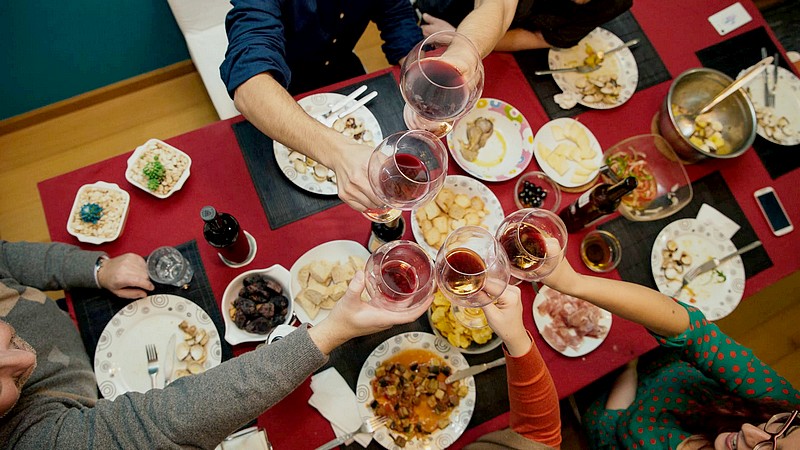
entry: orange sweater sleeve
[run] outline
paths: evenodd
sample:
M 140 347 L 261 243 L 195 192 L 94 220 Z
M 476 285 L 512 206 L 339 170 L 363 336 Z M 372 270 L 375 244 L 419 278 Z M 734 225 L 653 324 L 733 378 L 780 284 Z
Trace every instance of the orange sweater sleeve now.
M 550 374 L 532 337 L 532 344 L 528 353 L 519 357 L 510 356 L 504 346 L 507 364 L 508 384 L 510 407 L 510 426 L 514 431 L 531 440 L 554 447 L 559 447 L 562 441 L 559 402 L 554 383 Z

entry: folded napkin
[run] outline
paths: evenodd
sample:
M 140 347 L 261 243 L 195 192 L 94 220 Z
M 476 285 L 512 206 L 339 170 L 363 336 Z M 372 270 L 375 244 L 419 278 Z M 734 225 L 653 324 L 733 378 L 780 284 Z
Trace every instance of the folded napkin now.
M 566 110 L 574 108 L 578 104 L 578 99 L 577 94 L 569 92 L 563 92 L 554 96 L 554 100 L 561 108 Z
M 731 239 L 741 227 L 735 222 L 716 209 L 709 205 L 704 203 L 701 206 L 696 217 L 698 221 L 707 225 L 721 232 L 727 239 Z
M 310 385 L 313 393 L 308 402 L 314 407 L 330 422 L 337 437 L 356 431 L 360 428 L 362 420 L 358 412 L 358 407 L 355 395 L 344 379 L 335 368 L 331 367 L 313 376 Z M 373 436 L 367 433 L 360 433 L 353 438 L 365 448 L 370 442 Z

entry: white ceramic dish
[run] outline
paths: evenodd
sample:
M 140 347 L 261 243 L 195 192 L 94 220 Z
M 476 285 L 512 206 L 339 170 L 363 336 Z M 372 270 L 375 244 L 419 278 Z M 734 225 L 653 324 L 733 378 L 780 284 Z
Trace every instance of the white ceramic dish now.
M 610 109 L 621 105 L 630 99 L 635 92 L 638 84 L 638 67 L 634 56 L 629 48 L 624 48 L 606 57 L 599 69 L 593 72 L 583 74 L 576 72 L 565 72 L 553 74 L 554 79 L 562 91 L 575 94 L 578 99 L 578 103 L 593 109 Z M 549 69 L 554 69 L 577 66 L 582 64 L 587 56 L 586 45 L 590 45 L 594 51 L 606 51 L 623 44 L 621 39 L 609 31 L 598 27 L 588 34 L 575 46 L 568 49 L 550 49 L 548 56 Z M 605 76 L 617 76 L 617 82 L 622 88 L 615 102 L 611 103 L 585 101 L 578 91 L 576 84 L 579 80 L 591 80 Z
M 782 67 L 778 67 L 778 78 L 774 93 L 775 97 L 775 105 L 771 112 L 778 118 L 784 117 L 788 120 L 790 129 L 795 133 L 786 139 L 777 140 L 767 134 L 762 124 L 758 124 L 757 133 L 766 139 L 776 144 L 790 146 L 800 144 L 800 80 L 790 71 Z M 746 85 L 746 91 L 758 113 L 762 109 L 766 108 L 764 94 L 764 73 Z M 768 78 L 770 87 L 773 87 L 774 66 L 768 66 L 764 72 Z M 740 77 L 749 69 L 744 69 L 736 78 Z
M 278 165 L 285 176 L 298 187 L 313 193 L 323 195 L 338 195 L 338 189 L 337 184 L 329 180 L 319 181 L 309 173 L 298 173 L 289 158 L 290 149 L 276 140 L 273 145 L 274 154 Z M 310 95 L 299 100 L 298 104 L 311 116 L 318 116 L 328 111 L 330 107 L 347 97 L 337 93 L 320 93 Z M 363 121 L 365 128 L 373 134 L 373 146 L 377 146 L 383 139 L 380 125 L 375 117 L 366 106 L 362 106 L 349 115 Z M 341 111 L 345 111 L 346 107 Z
M 332 263 L 339 262 L 346 263 L 349 256 L 356 256 L 361 258 L 366 262 L 370 255 L 369 251 L 362 245 L 355 241 L 343 240 L 336 240 L 321 244 L 309 250 L 303 255 L 295 261 L 290 270 L 290 275 L 291 291 L 293 295 L 292 299 L 294 304 L 294 296 L 300 293 L 301 287 L 298 278 L 298 274 L 301 268 L 315 261 L 326 260 Z M 308 322 L 315 325 L 328 316 L 330 310 L 321 309 L 313 320 L 309 316 L 302 306 L 298 305 L 294 311 L 298 318 L 303 323 Z
M 158 139 L 150 139 L 144 144 L 136 148 L 127 161 L 126 178 L 131 184 L 158 198 L 165 199 L 180 190 L 190 175 L 191 159 L 186 153 Z M 186 158 L 187 162 L 186 165 L 180 173 L 176 181 L 166 193 L 158 193 L 151 190 L 147 187 L 146 183 L 143 183 L 136 179 L 134 173 L 136 161 L 154 148 L 156 144 L 162 147 L 167 152 L 172 153 L 181 158 Z
M 610 331 L 612 323 L 612 313 L 601 309 L 601 316 L 598 325 L 606 327 L 606 332 L 601 336 L 596 338 L 584 336 L 579 347 L 577 349 L 569 347 L 562 351 L 557 348 L 543 331 L 553 320 L 549 315 L 543 315 L 539 313 L 538 308 L 545 300 L 547 293 L 551 288 L 543 285 L 535 298 L 532 305 L 532 313 L 534 321 L 540 334 L 544 339 L 552 348 L 565 356 L 572 357 L 577 357 L 585 355 L 593 351 L 603 343 Z
M 256 269 L 244 272 L 235 277 L 228 285 L 225 290 L 222 298 L 221 311 L 225 325 L 225 340 L 230 344 L 235 345 L 246 342 L 258 342 L 265 341 L 269 338 L 269 334 L 257 334 L 249 332 L 238 327 L 233 321 L 229 312 L 243 285 L 243 280 L 250 275 L 259 274 L 266 276 L 278 282 L 283 287 L 283 294 L 289 301 L 289 309 L 283 324 L 288 324 L 292 322 L 293 318 L 293 298 L 291 294 L 291 287 L 289 271 L 282 266 L 276 264 L 264 269 Z
M 558 184 L 566 188 L 577 188 L 593 181 L 599 175 L 599 169 L 604 163 L 603 151 L 598 141 L 592 132 L 586 126 L 571 118 L 560 118 L 550 121 L 541 127 L 534 138 L 534 155 L 542 171 Z M 566 159 L 567 169 L 562 176 L 542 155 L 538 144 L 542 144 L 551 151 L 555 151 L 558 145 L 564 143 L 573 143 L 568 139 L 557 139 L 553 131 L 557 127 L 564 131 L 573 126 L 578 126 L 588 137 L 590 146 L 594 153 L 593 158 L 589 161 L 592 165 L 598 167 L 576 181 L 577 173 L 584 169 L 579 162 Z
M 481 98 L 467 115 L 458 120 L 452 132 L 447 135 L 447 144 L 454 159 L 465 171 L 479 179 L 487 181 L 504 181 L 520 175 L 532 160 L 533 146 L 533 134 L 527 119 L 515 108 L 504 101 L 490 98 Z M 467 160 L 459 149 L 468 143 L 467 134 L 468 123 L 480 117 L 493 121 L 493 133 L 480 150 L 474 161 Z
M 355 391 L 360 415 L 364 421 L 375 416 L 369 405 L 374 398 L 370 382 L 375 376 L 375 369 L 385 360 L 404 350 L 423 349 L 439 355 L 454 371 L 466 369 L 469 365 L 465 358 L 445 340 L 428 333 L 410 332 L 391 337 L 375 348 L 364 363 L 359 375 Z M 468 393 L 451 413 L 450 423 L 445 429 L 436 431 L 425 439 L 413 439 L 406 442 L 405 450 L 443 449 L 451 446 L 465 430 L 472 416 L 475 407 L 476 391 L 474 377 L 470 376 L 460 381 L 468 387 Z M 398 450 L 399 448 L 394 442 L 387 427 L 382 427 L 373 434 L 373 438 L 387 449 Z
M 505 216 L 503 209 L 499 201 L 495 195 L 489 188 L 479 181 L 469 177 L 458 175 L 448 175 L 445 180 L 443 189 L 449 189 L 456 194 L 464 194 L 470 197 L 477 196 L 484 202 L 485 208 L 488 212 L 484 218 L 482 223 L 486 225 L 490 233 L 494 234 L 500 225 Z M 414 211 L 411 215 L 411 220 L 412 232 L 416 242 L 430 255 L 432 259 L 435 259 L 438 252 L 438 248 L 434 248 L 425 241 L 423 233 Z
M 502 339 L 495 333 L 489 341 L 483 344 L 479 344 L 472 342 L 469 347 L 465 348 L 454 346 L 452 347 L 464 354 L 481 354 L 486 353 L 496 348 L 502 344 Z M 429 308 L 426 313 L 430 325 L 434 333 L 437 337 L 449 342 L 446 337 L 443 336 L 440 330 L 436 327 L 431 319 L 431 308 Z
M 116 184 L 99 181 L 94 183 L 81 186 L 76 194 L 66 225 L 68 233 L 74 236 L 81 242 L 97 244 L 113 241 L 122 233 L 128 215 L 130 203 L 130 195 Z M 105 226 L 109 228 L 102 235 L 91 230 L 85 231 L 80 229 L 80 210 L 86 199 L 92 192 L 110 192 L 120 197 L 115 205 L 107 204 L 104 208 L 104 216 L 100 218 L 97 225 L 101 227 Z
M 100 392 L 103 397 L 112 400 L 118 396 L 127 392 L 145 392 L 151 389 L 151 382 L 148 374 L 145 344 L 155 344 L 162 368 L 170 337 L 175 335 L 182 340 L 182 332 L 178 326 L 184 319 L 190 324 L 205 329 L 210 339 L 206 346 L 208 356 L 203 365 L 207 370 L 220 364 L 222 356 L 221 342 L 215 326 L 209 315 L 198 305 L 183 297 L 162 294 L 150 296 L 131 302 L 117 313 L 105 327 L 99 339 L 94 356 L 94 370 Z M 163 369 L 158 374 L 159 383 L 164 381 Z M 176 361 L 176 370 L 183 363 Z
M 659 291 L 666 295 L 673 295 L 681 285 L 680 280 L 671 280 L 666 278 L 662 269 L 663 253 L 668 241 L 675 241 L 679 251 L 685 251 L 691 256 L 692 262 L 683 273 L 700 264 L 714 257 L 720 258 L 736 251 L 736 246 L 719 231 L 691 218 L 685 218 L 668 224 L 657 236 L 651 251 L 651 270 Z M 678 294 L 677 299 L 689 305 L 699 308 L 709 320 L 718 320 L 728 315 L 737 307 L 743 296 L 745 285 L 745 272 L 741 256 L 737 256 L 715 269 L 724 275 L 724 280 L 712 271 L 700 275 Z

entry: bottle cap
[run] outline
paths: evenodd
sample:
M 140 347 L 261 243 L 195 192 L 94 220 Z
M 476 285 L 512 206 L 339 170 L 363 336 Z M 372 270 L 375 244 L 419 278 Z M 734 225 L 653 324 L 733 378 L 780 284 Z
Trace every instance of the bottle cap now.
M 212 220 L 217 216 L 217 212 L 213 206 L 206 206 L 201 209 L 200 215 L 203 220 L 207 222 Z

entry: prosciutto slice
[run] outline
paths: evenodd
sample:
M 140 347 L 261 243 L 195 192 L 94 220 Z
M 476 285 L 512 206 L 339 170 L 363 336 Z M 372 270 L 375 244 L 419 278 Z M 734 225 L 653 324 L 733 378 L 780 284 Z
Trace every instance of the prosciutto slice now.
M 569 348 L 576 350 L 582 345 L 584 337 L 599 338 L 606 334 L 607 327 L 599 324 L 603 311 L 598 307 L 581 299 L 549 289 L 544 292 L 545 299 L 538 307 L 538 312 L 543 316 L 549 316 L 553 321 L 542 330 L 542 334 L 554 348 L 561 352 Z

